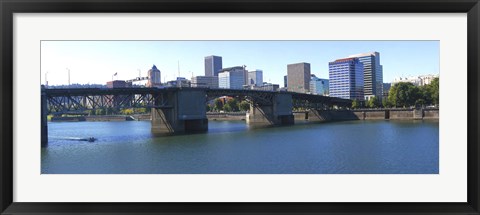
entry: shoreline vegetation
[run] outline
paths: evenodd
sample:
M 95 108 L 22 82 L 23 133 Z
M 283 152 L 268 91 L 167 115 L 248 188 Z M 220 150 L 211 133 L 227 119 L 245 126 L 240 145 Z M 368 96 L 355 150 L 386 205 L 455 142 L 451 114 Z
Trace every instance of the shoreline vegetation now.
M 353 113 L 351 120 L 439 120 L 439 108 L 418 109 L 408 108 L 406 109 L 365 109 L 343 110 L 339 110 Z M 48 115 L 48 121 L 53 122 L 72 122 L 87 121 L 91 122 L 120 121 L 150 121 L 151 119 L 150 113 L 145 113 L 141 114 L 135 114 L 127 115 L 123 114 L 113 115 L 103 115 L 67 116 L 69 115 L 58 116 Z M 207 112 L 207 119 L 215 121 L 245 121 L 247 113 L 246 111 L 240 111 L 238 112 Z M 296 121 L 311 121 L 307 118 L 312 114 L 307 111 L 295 111 L 293 114 Z

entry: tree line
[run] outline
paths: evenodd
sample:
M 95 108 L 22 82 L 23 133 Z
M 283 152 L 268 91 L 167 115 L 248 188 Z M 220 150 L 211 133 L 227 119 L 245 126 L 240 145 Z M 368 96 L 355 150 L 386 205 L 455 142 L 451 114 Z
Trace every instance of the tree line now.
M 222 111 L 229 112 L 246 111 L 250 109 L 250 105 L 247 101 L 243 100 L 239 100 L 236 98 L 228 98 L 224 99 L 220 98 L 218 98 L 213 101 L 213 104 L 207 104 L 206 108 L 208 112 L 218 112 Z
M 142 114 L 146 114 L 151 112 L 150 108 L 116 108 L 110 107 L 108 108 L 101 108 L 93 110 L 86 110 L 85 113 L 87 113 L 89 115 L 125 115 Z
M 383 98 L 371 97 L 367 102 L 362 102 L 357 100 L 353 100 L 352 104 L 352 108 L 361 108 L 365 107 L 370 108 L 377 108 L 381 107 L 390 108 L 394 107 L 399 108 L 405 108 L 414 106 L 417 107 L 433 106 L 438 107 L 439 103 L 439 78 L 434 78 L 430 84 L 422 86 L 417 86 L 409 82 L 401 82 L 396 84 L 390 88 L 387 98 Z

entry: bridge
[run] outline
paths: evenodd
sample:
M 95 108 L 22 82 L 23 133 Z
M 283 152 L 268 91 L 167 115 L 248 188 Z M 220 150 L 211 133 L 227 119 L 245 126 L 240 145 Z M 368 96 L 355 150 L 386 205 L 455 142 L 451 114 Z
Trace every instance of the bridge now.
M 351 100 L 308 94 L 288 92 L 264 91 L 257 90 L 227 89 L 193 88 L 189 87 L 179 88 L 175 87 L 163 88 L 90 88 L 46 89 L 42 87 L 41 93 L 42 121 L 42 145 L 46 146 L 48 142 L 47 114 L 69 114 L 82 113 L 86 110 L 92 110 L 108 108 L 131 108 L 140 107 L 151 108 L 151 128 L 153 133 L 180 133 L 199 132 L 208 130 L 208 122 L 206 114 L 206 104 L 209 100 L 223 96 L 235 97 L 249 102 L 250 110 L 247 114 L 246 119 L 247 123 L 258 125 L 285 125 L 294 124 L 293 109 L 298 108 L 308 109 L 316 116 L 321 110 L 342 109 L 351 107 Z

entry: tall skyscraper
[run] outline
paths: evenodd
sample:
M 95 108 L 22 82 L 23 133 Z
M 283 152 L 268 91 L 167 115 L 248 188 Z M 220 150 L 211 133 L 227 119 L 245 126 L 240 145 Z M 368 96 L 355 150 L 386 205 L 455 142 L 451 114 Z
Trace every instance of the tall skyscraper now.
M 245 84 L 245 75 L 244 77 L 245 72 L 244 67 L 240 66 L 236 66 L 238 67 L 234 67 L 226 68 L 222 69 L 220 73 L 218 74 L 218 78 L 219 88 L 234 89 L 242 89 L 244 84 Z
M 284 87 L 286 88 L 287 87 L 287 83 L 288 77 L 286 74 L 284 77 Z
M 248 72 L 248 84 L 246 85 L 261 86 L 263 85 L 263 71 L 258 69 L 257 70 L 249 71 Z
M 325 95 L 329 95 L 329 80 L 327 79 L 322 79 L 317 77 L 313 74 L 311 75 L 310 88 L 310 92 L 313 94 L 322 95 L 327 96 Z
M 156 87 L 161 86 L 161 74 L 160 69 L 159 71 L 155 65 L 153 65 L 153 66 L 148 72 L 148 76 L 147 87 Z
M 218 74 L 222 69 L 222 58 L 223 57 L 211 55 L 213 56 L 209 56 L 205 57 L 205 76 L 218 76 Z
M 335 97 L 347 99 L 356 99 L 362 101 L 364 100 L 364 70 L 363 65 L 358 58 L 346 58 L 342 59 L 338 59 L 332 62 L 329 62 L 329 94 L 331 97 Z
M 355 54 L 348 57 L 355 57 L 359 59 L 359 61 L 363 63 L 364 71 L 364 97 L 374 97 L 381 98 L 383 94 L 383 67 L 380 63 L 380 56 L 379 52 L 368 52 L 370 53 Z
M 287 83 L 287 87 L 288 91 L 294 92 L 305 93 L 309 92 L 311 74 L 310 69 L 310 64 L 308 63 L 303 62 L 301 63 L 291 64 L 287 65 L 287 77 L 288 75 Z

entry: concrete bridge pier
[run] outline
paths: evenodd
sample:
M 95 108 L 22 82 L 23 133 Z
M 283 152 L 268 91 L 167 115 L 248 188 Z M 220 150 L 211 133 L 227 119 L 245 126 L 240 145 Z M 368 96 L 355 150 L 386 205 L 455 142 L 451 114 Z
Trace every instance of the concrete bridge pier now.
M 292 100 L 292 94 L 283 94 L 279 93 L 274 95 L 273 100 L 271 104 L 267 105 L 258 104 L 250 105 L 250 110 L 246 116 L 246 122 L 251 125 L 290 125 L 294 124 L 294 116 L 292 112 L 293 105 Z
M 208 130 L 208 120 L 206 114 L 206 92 L 198 90 L 180 89 L 176 91 L 168 92 L 164 97 L 162 101 L 158 101 L 155 108 L 152 108 L 151 115 L 151 131 L 155 134 L 178 134 L 187 133 L 204 132 Z
M 47 117 L 48 113 L 47 106 L 47 100 L 45 91 L 44 86 L 42 86 L 41 93 L 41 146 L 44 147 L 48 145 L 48 122 Z

